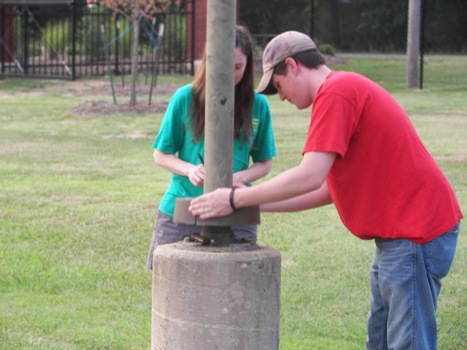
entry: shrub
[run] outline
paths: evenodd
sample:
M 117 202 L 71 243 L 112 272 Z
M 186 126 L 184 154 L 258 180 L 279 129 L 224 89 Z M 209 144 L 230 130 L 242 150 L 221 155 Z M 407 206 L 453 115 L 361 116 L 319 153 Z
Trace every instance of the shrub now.
M 328 44 L 323 44 L 319 45 L 319 51 L 323 54 L 333 56 L 335 56 L 336 52 L 336 50 L 332 45 Z

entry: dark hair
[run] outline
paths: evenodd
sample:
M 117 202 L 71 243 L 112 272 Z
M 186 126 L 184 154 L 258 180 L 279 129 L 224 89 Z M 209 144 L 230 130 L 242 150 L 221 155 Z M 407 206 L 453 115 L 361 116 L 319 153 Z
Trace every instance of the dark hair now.
M 313 49 L 291 56 L 295 61 L 310 69 L 313 69 L 325 64 L 326 63 L 325 58 L 317 49 Z M 285 75 L 287 71 L 285 60 L 275 66 L 274 70 L 274 74 Z
M 236 24 L 236 38 L 235 47 L 240 48 L 247 58 L 244 74 L 242 78 L 235 88 L 234 134 L 235 138 L 239 138 L 242 130 L 243 132 L 242 142 L 249 142 L 252 131 L 252 113 L 254 98 L 254 83 L 253 48 L 250 34 L 247 28 Z M 193 127 L 193 139 L 196 143 L 204 135 L 205 117 L 205 109 L 206 71 L 206 50 L 203 55 L 202 61 L 194 77 L 192 84 L 193 104 L 190 119 L 190 126 Z

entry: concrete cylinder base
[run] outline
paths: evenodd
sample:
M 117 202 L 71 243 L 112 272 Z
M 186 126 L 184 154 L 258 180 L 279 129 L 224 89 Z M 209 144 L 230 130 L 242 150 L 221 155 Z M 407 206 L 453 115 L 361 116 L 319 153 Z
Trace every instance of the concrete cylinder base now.
M 218 249 L 214 252 L 205 249 L 201 250 L 181 249 L 180 243 L 157 247 L 154 255 L 153 266 L 152 319 L 152 350 L 252 350 L 261 349 L 274 350 L 279 348 L 280 284 L 280 254 L 271 248 L 258 246 L 258 249 L 244 251 L 227 247 L 223 251 Z

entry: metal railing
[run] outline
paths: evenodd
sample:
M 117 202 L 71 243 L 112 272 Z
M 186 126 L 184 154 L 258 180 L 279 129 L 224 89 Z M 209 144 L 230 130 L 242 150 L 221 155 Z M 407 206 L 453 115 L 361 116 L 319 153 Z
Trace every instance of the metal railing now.
M 44 10 L 51 4 L 44 4 L 39 6 L 13 5 L 14 1 L 0 2 L 0 77 L 14 77 L 75 79 L 86 76 L 99 76 L 107 74 L 129 74 L 131 70 L 131 61 L 133 42 L 133 22 L 127 17 L 120 15 L 112 16 L 112 10 L 97 6 L 89 9 L 84 0 L 77 0 L 68 4 L 59 3 L 54 5 L 55 11 L 60 16 L 48 16 L 49 11 Z M 140 71 L 149 73 L 156 71 L 166 74 L 191 74 L 194 69 L 193 52 L 188 52 L 193 46 L 186 42 L 193 39 L 186 32 L 194 33 L 194 28 L 187 29 L 188 24 L 193 26 L 193 11 L 173 6 L 167 13 L 157 15 L 153 20 L 142 19 L 139 29 L 140 35 L 138 50 Z

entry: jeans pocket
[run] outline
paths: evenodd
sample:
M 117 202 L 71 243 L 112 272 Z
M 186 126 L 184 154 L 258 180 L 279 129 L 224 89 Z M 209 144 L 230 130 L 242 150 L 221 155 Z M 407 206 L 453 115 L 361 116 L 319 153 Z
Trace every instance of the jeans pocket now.
M 459 224 L 453 228 L 437 238 L 425 244 L 424 251 L 425 249 L 426 259 L 427 271 L 433 278 L 441 279 L 445 277 L 448 273 L 452 264 L 454 257 L 457 245 L 459 230 Z

